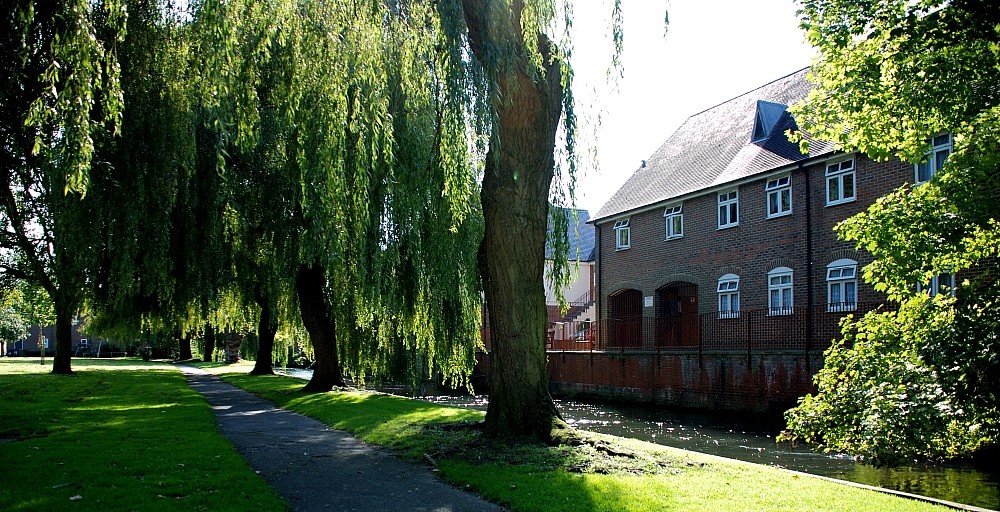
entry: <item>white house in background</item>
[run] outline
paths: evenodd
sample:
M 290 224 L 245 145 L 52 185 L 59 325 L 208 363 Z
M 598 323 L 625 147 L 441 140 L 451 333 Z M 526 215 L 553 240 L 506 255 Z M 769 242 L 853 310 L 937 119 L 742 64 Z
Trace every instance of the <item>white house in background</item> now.
M 564 290 L 562 294 L 571 307 L 564 313 L 560 311 L 556 297 L 556 291 L 549 279 L 545 279 L 545 287 L 550 339 L 567 339 L 588 337 L 576 332 L 587 327 L 589 322 L 596 319 L 596 308 L 594 297 L 596 278 L 595 227 L 588 223 L 590 216 L 589 211 L 582 209 L 576 209 L 576 219 L 570 214 L 568 231 L 569 245 L 568 258 L 572 266 L 578 258 L 578 268 L 575 272 L 576 276 Z M 552 267 L 552 249 L 546 246 L 546 276 Z

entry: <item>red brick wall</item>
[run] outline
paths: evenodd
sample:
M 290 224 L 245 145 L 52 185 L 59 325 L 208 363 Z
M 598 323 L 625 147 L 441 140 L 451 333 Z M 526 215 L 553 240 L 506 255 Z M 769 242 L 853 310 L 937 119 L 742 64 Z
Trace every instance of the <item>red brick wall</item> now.
M 681 407 L 754 412 L 780 412 L 795 404 L 798 397 L 813 391 L 809 374 L 815 371 L 821 363 L 821 354 L 813 354 L 808 361 L 800 353 L 760 352 L 748 356 L 746 352 L 717 352 L 699 355 L 697 351 L 672 351 L 668 353 L 568 352 L 547 354 L 551 389 L 555 394 L 592 396 L 601 398 L 655 403 Z

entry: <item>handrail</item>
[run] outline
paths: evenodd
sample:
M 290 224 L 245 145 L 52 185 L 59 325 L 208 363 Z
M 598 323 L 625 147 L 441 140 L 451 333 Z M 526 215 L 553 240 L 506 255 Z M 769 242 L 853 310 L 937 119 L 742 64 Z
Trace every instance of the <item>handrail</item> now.
M 858 303 L 831 306 L 826 304 L 807 307 L 743 310 L 734 315 L 714 312 L 663 317 L 635 316 L 587 321 L 560 322 L 549 326 L 548 350 L 580 350 L 603 351 L 693 349 L 704 350 L 741 350 L 748 354 L 761 350 L 813 350 L 825 348 L 835 339 L 840 337 L 840 320 L 851 313 L 856 317 L 880 307 L 893 307 L 879 303 Z

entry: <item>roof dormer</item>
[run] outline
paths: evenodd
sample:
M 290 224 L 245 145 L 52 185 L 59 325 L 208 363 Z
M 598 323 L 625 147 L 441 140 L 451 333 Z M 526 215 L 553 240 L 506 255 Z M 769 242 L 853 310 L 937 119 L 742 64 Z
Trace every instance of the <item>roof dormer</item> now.
M 771 132 L 781 117 L 787 109 L 787 105 L 760 100 L 758 100 L 756 106 L 756 111 L 753 131 L 751 139 L 752 143 L 760 142 L 766 140 L 771 134 Z

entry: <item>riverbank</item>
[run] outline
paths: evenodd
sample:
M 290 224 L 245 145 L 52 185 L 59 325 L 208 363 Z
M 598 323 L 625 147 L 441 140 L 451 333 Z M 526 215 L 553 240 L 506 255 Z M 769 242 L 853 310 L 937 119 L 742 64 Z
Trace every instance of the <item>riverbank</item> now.
M 777 467 L 892 490 L 993 510 L 1000 510 L 1000 473 L 996 468 L 953 462 L 937 465 L 914 464 L 895 467 L 876 467 L 856 461 L 847 455 L 818 453 L 806 446 L 793 447 L 786 443 L 776 444 L 774 437 L 784 426 L 760 417 L 682 410 L 631 403 L 564 398 L 555 398 L 556 406 L 567 421 L 583 430 L 645 441 L 675 448 Z M 436 394 L 417 398 L 441 405 L 448 405 L 485 411 L 489 400 L 486 395 Z M 288 369 L 281 372 L 307 381 L 312 375 L 310 370 Z M 405 395 L 405 389 L 398 387 L 379 387 L 384 392 Z
M 478 421 L 482 413 L 377 393 L 354 391 L 307 395 L 298 392 L 303 381 L 281 376 L 260 378 L 232 372 L 234 367 L 215 367 L 225 380 L 281 406 L 311 416 L 335 428 L 347 430 L 366 442 L 391 447 L 405 457 L 428 460 L 447 481 L 515 510 L 536 511 L 573 510 L 681 510 L 858 511 L 917 511 L 948 510 L 940 506 L 857 488 L 803 474 L 670 448 L 640 441 L 588 433 L 582 446 L 509 445 L 481 439 L 475 429 L 455 426 L 455 421 Z

